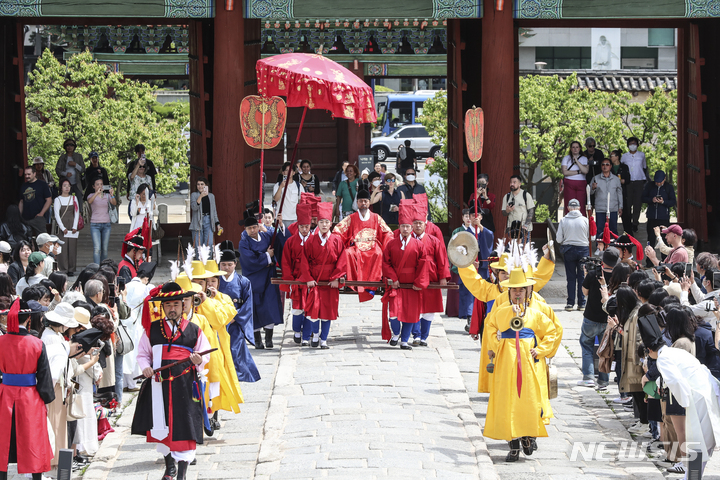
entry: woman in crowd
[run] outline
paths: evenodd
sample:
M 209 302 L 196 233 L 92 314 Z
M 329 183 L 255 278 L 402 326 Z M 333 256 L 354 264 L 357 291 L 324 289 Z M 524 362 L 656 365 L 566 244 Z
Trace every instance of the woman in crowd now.
M 12 248 L 8 242 L 0 240 L 0 273 L 7 273 L 9 266 L 12 261 Z
M 74 284 L 72 285 L 71 290 L 82 294 L 84 291 L 86 282 L 92 278 L 98 271 L 100 267 L 97 263 L 91 263 L 82 270 Z
M 116 330 L 117 324 L 113 314 L 108 308 L 106 304 L 100 304 L 92 310 L 91 326 L 105 332 L 101 339 L 105 344 L 100 353 L 102 372 L 102 377 L 97 385 L 97 393 L 107 395 L 105 396 L 115 395 L 115 347 L 113 343 L 112 336 Z M 122 397 L 117 397 L 120 402 Z
M 340 218 L 345 218 L 354 212 L 353 205 L 357 192 L 359 180 L 359 170 L 357 166 L 349 164 L 345 171 L 347 178 L 346 180 L 340 183 L 337 192 L 336 209 L 339 204 L 342 210 Z
M 319 197 L 321 196 L 320 184 L 320 180 L 318 176 L 311 173 L 311 169 L 312 165 L 310 160 L 305 159 L 300 162 L 301 172 L 298 179 L 304 188 L 307 193 L 311 193 Z
M 85 178 L 87 186 L 84 196 L 86 197 L 94 191 L 94 181 L 98 179 L 103 179 L 103 185 L 109 186 L 110 183 L 106 168 L 100 166 L 98 152 L 91 152 L 89 158 L 89 162 L 86 168 L 86 174 Z
M 5 220 L 0 227 L 0 239 L 9 243 L 13 250 L 21 241 L 29 242 L 32 235 L 32 230 L 23 222 L 19 207 L 15 204 L 10 204 L 6 210 Z
M 90 224 L 93 247 L 93 255 L 94 261 L 97 265 L 108 256 L 108 247 L 112 224 L 110 221 L 110 205 L 117 205 L 112 187 L 110 187 L 109 192 L 103 192 L 103 179 L 96 179 L 93 186 L 94 192 L 87 197 L 91 212 Z
M 17 296 L 16 291 L 14 285 L 10 276 L 6 273 L 0 273 L 0 297 L 8 297 L 12 302 Z
M 628 166 L 625 164 L 621 163 L 622 151 L 620 150 L 612 150 L 609 157 L 612 165 L 611 168 L 611 173 L 620 178 L 623 201 L 622 209 L 623 213 L 621 217 L 623 226 L 631 225 L 632 219 L 632 215 L 631 208 L 627 207 L 629 206 L 627 191 L 627 186 L 630 181 L 630 174 Z M 625 233 L 632 234 L 632 231 L 629 227 Z
M 485 228 L 489 229 L 491 232 L 495 232 L 495 227 L 492 212 L 495 206 L 495 202 L 496 196 L 492 193 L 488 192 L 489 180 L 489 175 L 482 173 L 478 175 L 476 192 L 472 195 L 468 201 L 468 207 L 474 216 L 475 208 L 476 198 L 480 198 L 480 201 L 477 206 L 478 208 L 478 213 L 482 213 L 481 225 Z M 483 212 L 480 211 L 484 208 Z
M 148 167 L 147 160 L 143 158 L 137 161 L 136 160 L 134 169 L 129 173 L 128 178 L 130 186 L 130 190 L 128 200 L 135 197 L 137 195 L 139 187 L 144 184 L 149 189 L 152 194 L 152 179 L 148 172 Z
M 577 141 L 572 141 L 570 147 L 569 154 L 562 159 L 561 166 L 562 173 L 564 176 L 564 211 L 568 212 L 568 202 L 572 199 L 577 199 L 583 207 L 586 203 L 586 190 L 587 184 L 586 175 L 589 169 L 587 157 L 582 156 L 582 148 L 581 143 Z M 585 215 L 584 207 L 580 210 Z
M 48 278 L 53 284 L 58 293 L 61 297 L 64 296 L 67 289 L 68 277 L 64 273 L 60 272 L 53 272 Z
M 402 198 L 402 194 L 397 188 L 397 180 L 395 175 L 388 172 L 385 176 L 385 182 L 386 188 L 383 189 L 381 184 L 373 185 L 372 195 L 370 200 L 371 204 L 381 203 L 381 210 L 380 214 L 387 225 L 398 225 L 399 205 Z M 377 177 L 374 182 L 377 183 Z
M 66 178 L 62 178 L 59 183 L 60 191 L 60 195 L 54 199 L 54 212 L 58 230 L 59 239 L 65 242 L 60 253 L 57 257 L 59 270 L 67 273 L 68 276 L 73 276 L 76 267 L 77 244 L 79 235 L 78 228 L 78 223 L 80 215 L 78 199 L 73 195 L 71 195 L 71 186 L 70 181 Z
M 291 166 L 289 162 L 285 162 L 282 166 L 276 182 L 273 188 L 273 206 L 277 206 L 278 211 L 282 203 L 282 221 L 286 228 L 297 220 L 296 208 L 305 189 L 291 172 Z M 285 193 L 285 187 L 288 180 L 291 182 L 287 187 L 287 191 Z M 285 196 L 283 202 L 283 195 Z
M 28 263 L 28 259 L 32 251 L 29 241 L 21 240 L 15 247 L 13 255 L 13 263 L 8 268 L 7 273 L 11 278 L 14 285 L 16 285 L 25 274 Z
M 76 459 L 85 464 L 85 457 L 94 455 L 99 448 L 97 424 L 95 413 L 93 397 L 93 385 L 99 382 L 102 376 L 102 370 L 99 364 L 99 348 L 94 348 L 84 355 L 77 357 L 77 366 L 75 372 L 75 380 L 79 383 L 78 393 L 75 400 L 82 402 L 82 409 L 86 416 L 78 419 L 72 444 L 76 445 L 77 451 Z M 69 338 L 91 327 L 90 314 L 85 308 L 75 307 L 75 318 L 79 324 L 77 328 L 68 331 Z
M 48 277 L 43 276 L 44 262 L 46 255 L 43 253 L 38 251 L 29 255 L 28 259 L 28 263 L 25 271 L 25 275 L 17 282 L 16 287 L 17 294 L 21 296 L 24 289 L 35 284 L 41 282 L 39 281 Z
M 138 188 L 130 208 L 132 216 L 130 231 L 134 230 L 142 226 L 145 218 L 151 223 L 154 209 L 153 202 L 154 197 L 150 196 L 150 190 L 146 184 L 141 184 Z

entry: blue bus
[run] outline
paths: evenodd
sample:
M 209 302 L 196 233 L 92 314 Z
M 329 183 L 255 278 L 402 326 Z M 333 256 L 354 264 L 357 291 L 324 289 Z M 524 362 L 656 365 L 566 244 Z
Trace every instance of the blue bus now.
M 399 93 L 378 94 L 376 101 L 377 105 L 377 126 L 373 131 L 373 136 L 387 136 L 399 128 L 408 125 L 417 124 L 417 118 L 422 114 L 424 101 L 435 96 L 436 91 L 416 91 L 418 92 L 405 94 Z

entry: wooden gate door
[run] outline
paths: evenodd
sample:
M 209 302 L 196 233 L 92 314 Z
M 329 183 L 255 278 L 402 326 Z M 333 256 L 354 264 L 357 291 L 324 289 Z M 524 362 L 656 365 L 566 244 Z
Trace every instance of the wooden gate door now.
M 203 22 L 194 20 L 190 22 L 189 78 L 190 122 L 190 190 L 194 192 L 196 179 L 202 175 L 210 180 L 211 172 L 208 167 L 208 150 L 211 146 L 210 137 L 211 133 L 206 124 L 206 104 L 209 100 L 210 96 L 206 89 L 205 71 L 208 64 L 208 57 L 204 52 Z M 212 88 L 212 83 L 208 82 L 208 87 Z
M 704 148 L 704 140 L 708 137 L 703 128 L 702 103 L 706 100 L 701 89 L 701 67 L 706 61 L 700 57 L 698 25 L 691 22 L 688 26 L 679 30 L 679 50 L 678 75 L 679 79 L 678 104 L 678 203 L 677 208 L 679 221 L 685 226 L 694 228 L 700 240 L 708 241 L 707 215 L 708 211 L 705 185 L 707 176 Z
M 462 225 L 463 185 L 463 175 L 467 169 L 463 161 L 464 149 L 464 115 L 462 98 L 464 87 L 464 83 L 462 78 L 461 55 L 464 45 L 461 40 L 461 30 L 460 19 L 448 20 L 447 73 L 447 92 L 448 137 L 447 141 L 448 185 L 447 191 L 448 201 L 448 226 L 450 232 Z

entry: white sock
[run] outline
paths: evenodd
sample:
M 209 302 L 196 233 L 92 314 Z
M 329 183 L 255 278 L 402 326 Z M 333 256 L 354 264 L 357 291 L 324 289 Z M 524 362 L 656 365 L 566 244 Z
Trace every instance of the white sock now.
M 401 342 L 401 345 L 404 346 L 408 346 L 408 342 Z
M 317 333 L 313 333 L 313 341 L 316 342 L 319 340 L 319 334 Z
M 299 332 L 294 332 L 294 337 L 297 338 L 301 338 L 302 334 Z
M 324 340 L 320 342 L 320 345 L 323 346 L 327 346 L 327 342 L 328 341 Z
M 393 335 L 392 337 L 392 341 L 398 341 L 398 340 L 400 337 L 400 335 Z

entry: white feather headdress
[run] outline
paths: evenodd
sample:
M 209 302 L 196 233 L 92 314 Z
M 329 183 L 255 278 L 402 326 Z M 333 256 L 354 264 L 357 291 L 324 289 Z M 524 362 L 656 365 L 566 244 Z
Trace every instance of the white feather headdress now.
M 199 257 L 203 264 L 204 265 L 206 265 L 208 260 L 210 259 L 211 249 L 211 247 L 207 245 L 201 245 L 199 248 Z
M 180 272 L 179 266 L 179 262 L 176 260 L 170 260 L 170 276 L 172 281 L 176 280 Z
M 220 244 L 216 244 L 214 247 L 214 255 L 216 263 L 219 265 L 219 264 L 221 260 L 222 252 L 220 248 Z
M 496 244 L 496 246 L 495 250 L 499 258 L 503 253 L 505 253 L 505 238 L 499 238 Z
M 192 245 L 188 243 L 187 252 L 186 250 L 187 255 L 185 261 L 183 265 L 183 269 L 190 280 L 192 281 L 193 277 L 192 272 L 193 270 L 192 265 L 195 255 L 194 249 Z

